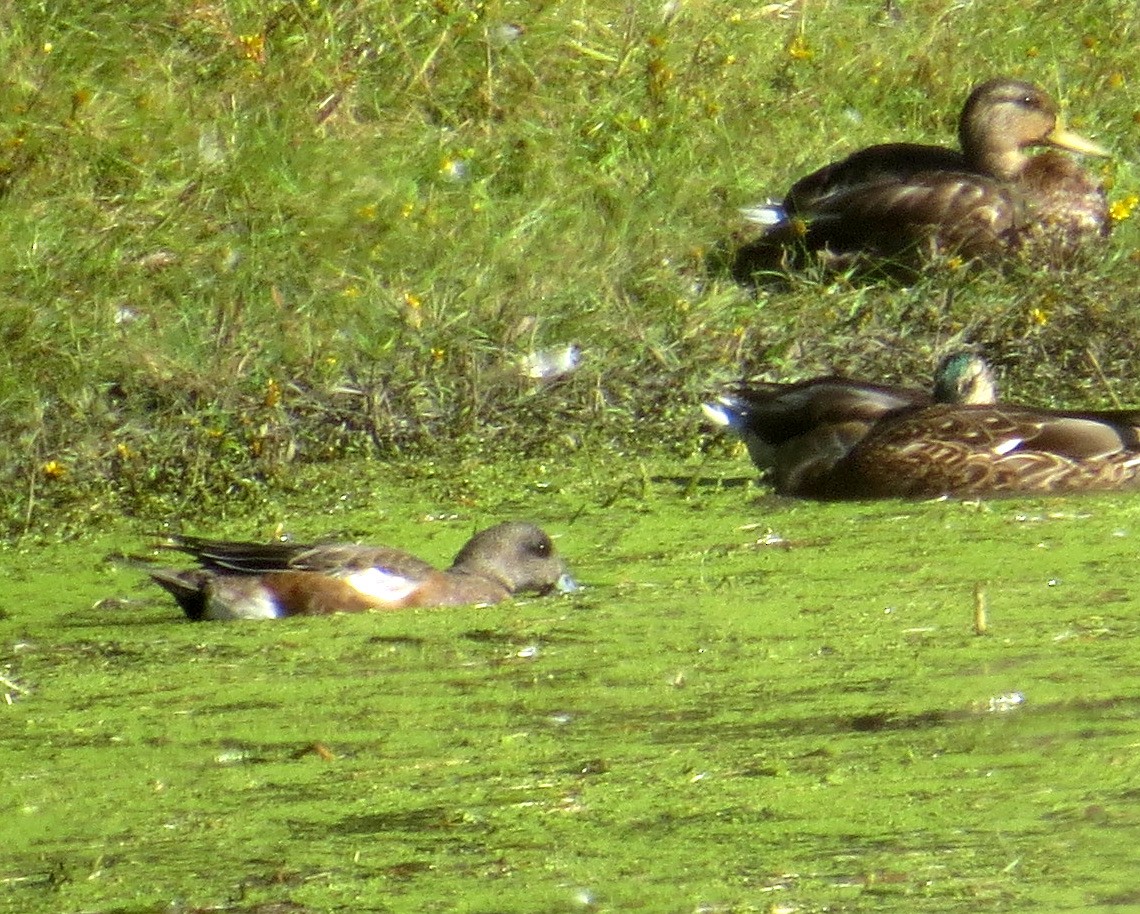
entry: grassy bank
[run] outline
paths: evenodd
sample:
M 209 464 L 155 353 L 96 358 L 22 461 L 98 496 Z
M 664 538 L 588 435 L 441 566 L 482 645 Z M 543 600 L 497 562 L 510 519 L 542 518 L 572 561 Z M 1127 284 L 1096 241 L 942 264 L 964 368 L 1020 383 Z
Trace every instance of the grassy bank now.
M 1140 12 L 1122 0 L 1075 3 L 838 2 L 797 4 L 660 3 L 231 3 L 27 3 L 0 15 L 6 77 L 0 87 L 0 431 L 9 446 L 0 458 L 1 524 L 8 533 L 84 530 L 107 514 L 198 515 L 288 484 L 290 465 L 342 456 L 561 455 L 586 447 L 701 448 L 698 401 L 714 382 L 747 369 L 792 378 L 832 367 L 893 377 L 924 377 L 935 349 L 959 338 L 983 343 L 1003 371 L 1009 394 L 1049 402 L 1140 401 L 1135 375 L 1137 229 L 1124 217 L 1105 257 L 1068 276 L 948 274 L 905 289 L 807 278 L 788 289 L 748 292 L 707 267 L 708 256 L 736 227 L 736 206 L 785 189 L 794 177 L 856 146 L 902 136 L 951 143 L 957 111 L 970 84 L 999 72 L 1039 81 L 1066 102 L 1071 123 L 1118 153 L 1102 172 L 1123 217 L 1140 185 L 1133 157 L 1140 131 L 1134 55 Z M 582 351 L 581 368 L 556 382 L 529 377 L 527 355 L 572 344 Z

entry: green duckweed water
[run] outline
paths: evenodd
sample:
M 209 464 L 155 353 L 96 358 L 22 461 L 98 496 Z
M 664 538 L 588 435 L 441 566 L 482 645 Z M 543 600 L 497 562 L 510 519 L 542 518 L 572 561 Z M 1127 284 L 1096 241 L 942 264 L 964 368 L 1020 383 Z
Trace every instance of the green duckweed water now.
M 959 503 L 821 505 L 775 499 L 748 482 L 742 462 L 695 466 L 513 468 L 466 477 L 458 501 L 450 480 L 404 484 L 346 467 L 343 495 L 309 507 L 282 505 L 278 516 L 227 520 L 205 534 L 256 536 L 278 519 L 299 536 L 332 534 L 397 543 L 444 563 L 477 525 L 506 517 L 532 517 L 555 534 L 584 591 L 496 606 L 263 623 L 191 624 L 135 570 L 103 562 L 106 552 L 142 549 L 146 532 L 126 524 L 95 542 L 7 549 L 0 585 L 0 667 L 11 704 L 0 704 L 3 815 L 0 819 L 0 909 L 23 912 L 326 911 L 1114 911 L 1140 907 L 1140 691 L 1136 645 L 1140 499 L 1128 497 Z M 981 583 L 989 605 L 988 634 L 974 633 L 974 587 Z

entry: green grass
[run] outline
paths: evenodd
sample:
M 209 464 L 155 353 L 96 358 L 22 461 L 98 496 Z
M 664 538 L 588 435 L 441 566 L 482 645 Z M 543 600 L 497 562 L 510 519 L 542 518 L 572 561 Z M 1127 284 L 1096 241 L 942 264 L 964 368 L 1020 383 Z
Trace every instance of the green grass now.
M 807 277 L 786 290 L 748 293 L 705 264 L 737 226 L 736 206 L 783 192 L 795 177 L 856 146 L 901 137 L 952 143 L 957 112 L 970 85 L 997 72 L 1038 80 L 1067 103 L 1072 124 L 1119 153 L 1103 170 L 1115 201 L 1140 192 L 1132 151 L 1140 138 L 1134 53 L 1140 17 L 1133 2 L 900 2 L 901 20 L 884 15 L 881 1 L 797 5 L 688 2 L 667 18 L 660 3 L 232 2 L 19 4 L 1 16 L 0 131 L 0 433 L 10 445 L 0 459 L 0 524 L 8 533 L 80 532 L 119 514 L 200 516 L 263 500 L 267 491 L 289 484 L 293 465 L 341 457 L 571 456 L 584 448 L 692 452 L 704 445 L 697 404 L 714 383 L 747 370 L 794 378 L 834 367 L 886 377 L 926 377 L 936 349 L 961 338 L 983 343 L 1005 375 L 1007 394 L 1047 402 L 1140 401 L 1134 370 L 1138 236 L 1132 219 L 1118 225 L 1108 256 L 1071 275 L 934 275 L 907 289 Z M 556 385 L 535 384 L 517 366 L 530 350 L 572 342 L 583 349 L 582 368 Z

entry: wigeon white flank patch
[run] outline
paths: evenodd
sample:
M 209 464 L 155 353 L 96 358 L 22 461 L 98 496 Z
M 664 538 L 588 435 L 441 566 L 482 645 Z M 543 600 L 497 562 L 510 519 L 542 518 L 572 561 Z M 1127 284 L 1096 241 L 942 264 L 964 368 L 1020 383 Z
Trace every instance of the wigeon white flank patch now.
M 237 599 L 225 594 L 212 593 L 208 599 L 204 615 L 204 619 L 219 621 L 268 619 L 283 618 L 284 613 L 271 592 L 263 587 L 259 587 L 248 596 L 244 594 Z
M 394 603 L 409 597 L 417 588 L 419 583 L 408 579 L 406 576 L 378 567 L 372 567 L 367 569 L 356 571 L 344 576 L 343 580 L 363 595 L 384 602 Z

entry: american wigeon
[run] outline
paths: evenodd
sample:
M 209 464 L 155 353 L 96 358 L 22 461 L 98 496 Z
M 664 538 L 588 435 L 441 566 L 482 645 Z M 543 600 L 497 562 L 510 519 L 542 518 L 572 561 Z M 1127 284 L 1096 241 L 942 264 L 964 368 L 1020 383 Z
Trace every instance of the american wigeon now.
M 1044 145 L 1090 155 L 1109 155 L 1102 147 L 1062 127 L 1055 102 L 1038 86 L 1018 80 L 999 78 L 979 84 L 968 97 L 959 120 L 960 152 L 944 147 L 907 143 L 878 144 L 858 151 L 795 182 L 782 203 L 746 208 L 744 216 L 762 229 L 760 236 L 740 246 L 733 264 L 734 275 L 744 280 L 755 273 L 802 265 L 808 255 L 840 269 L 860 261 L 911 268 L 936 255 L 955 255 L 967 259 L 1000 259 L 1017 253 L 1046 266 L 1067 262 L 1092 239 L 1107 236 L 1111 224 L 1103 187 L 1069 158 L 1051 149 L 1030 157 L 1024 150 Z
M 576 589 L 549 536 L 534 524 L 508 521 L 479 532 L 463 546 L 448 569 L 440 570 L 407 552 L 389 547 L 348 544 L 310 545 L 287 543 L 262 544 L 221 541 L 176 534 L 159 546 L 193 555 L 200 567 L 188 570 L 150 570 L 151 579 L 170 592 L 191 620 L 261 619 L 358 611 L 497 603 L 516 593 Z

